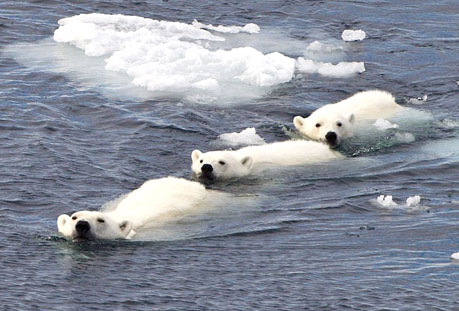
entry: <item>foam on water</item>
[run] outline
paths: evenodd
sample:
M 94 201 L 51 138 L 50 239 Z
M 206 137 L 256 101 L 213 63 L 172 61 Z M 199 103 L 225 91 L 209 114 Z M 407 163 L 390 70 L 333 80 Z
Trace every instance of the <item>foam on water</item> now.
M 423 104 L 427 101 L 428 97 L 427 95 L 423 95 L 422 97 L 412 98 L 411 98 L 407 101 L 411 104 L 419 105 Z
M 238 133 L 236 132 L 220 134 L 218 138 L 219 138 L 218 142 L 224 145 L 230 146 L 232 147 L 244 145 L 260 145 L 265 144 L 265 140 L 257 134 L 255 128 L 248 128 Z

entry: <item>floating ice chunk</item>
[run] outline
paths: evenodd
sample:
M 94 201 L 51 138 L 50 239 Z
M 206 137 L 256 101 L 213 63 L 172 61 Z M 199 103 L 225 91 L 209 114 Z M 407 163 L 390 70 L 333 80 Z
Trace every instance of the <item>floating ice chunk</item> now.
M 306 73 L 318 73 L 324 76 L 337 78 L 346 77 L 353 75 L 357 73 L 361 73 L 365 71 L 365 67 L 363 62 L 341 62 L 335 65 L 331 63 L 316 62 L 312 60 L 306 59 L 299 57 L 297 61 L 297 67 L 299 71 Z
M 200 29 L 206 29 L 218 32 L 225 33 L 238 33 L 242 32 L 249 33 L 259 33 L 260 29 L 261 28 L 257 25 L 253 23 L 246 24 L 246 25 L 242 27 L 240 26 L 225 26 L 221 25 L 217 26 L 213 26 L 212 24 L 205 25 L 205 24 L 199 22 L 195 19 L 192 23 L 193 26 Z
M 360 41 L 366 38 L 366 34 L 363 30 L 359 29 L 360 30 L 344 30 L 341 37 L 345 41 Z
M 382 118 L 378 118 L 373 124 L 377 129 L 382 131 L 393 128 L 397 128 L 400 127 L 396 124 L 394 124 L 389 121 Z
M 399 142 L 406 143 L 410 143 L 415 141 L 415 138 L 413 134 L 409 133 L 397 133 L 396 132 L 395 137 Z
M 308 47 L 306 49 L 307 52 L 320 53 L 332 53 L 339 52 L 343 51 L 343 48 L 339 46 L 329 45 L 331 44 L 325 44 L 318 41 L 315 41 L 308 45 Z
M 227 50 L 210 48 L 209 42 L 219 42 L 225 39 L 200 28 L 198 21 L 193 25 L 175 22 L 160 21 L 134 16 L 95 14 L 79 15 L 59 20 L 60 27 L 54 33 L 54 41 L 68 43 L 82 50 L 89 56 L 104 56 L 106 70 L 124 73 L 132 79 L 132 83 L 160 96 L 172 95 L 184 98 L 211 98 L 214 102 L 219 96 L 242 97 L 251 88 L 254 92 L 245 97 L 256 96 L 263 93 L 261 89 L 269 90 L 270 87 L 290 81 L 294 75 L 295 60 L 277 52 L 265 54 L 252 47 L 240 47 Z M 255 32 L 259 27 L 251 23 L 243 27 L 216 28 L 220 31 L 227 32 Z
M 409 207 L 414 207 L 419 205 L 421 198 L 419 195 L 414 195 L 416 196 L 408 197 L 406 200 L 406 206 Z
M 324 76 L 334 77 L 338 78 L 342 77 L 346 77 L 357 73 L 361 73 L 365 71 L 364 62 L 341 62 L 335 65 L 329 63 L 323 64 L 325 65 L 318 69 L 318 73 Z
M 420 105 L 420 104 L 424 104 L 427 100 L 428 96 L 427 95 L 423 95 L 422 97 L 415 98 L 411 98 L 407 101 L 411 104 Z
M 255 128 L 248 128 L 238 133 L 234 132 L 230 133 L 227 133 L 219 135 L 219 138 L 223 144 L 231 146 L 248 145 L 260 145 L 265 144 L 265 140 L 257 134 Z
M 381 195 L 377 197 L 377 202 L 384 207 L 394 207 L 398 206 L 398 204 L 394 202 L 391 195 L 385 195 L 387 196 Z
M 459 260 L 459 252 L 455 252 L 457 253 L 453 253 L 451 256 L 451 259 L 455 260 Z

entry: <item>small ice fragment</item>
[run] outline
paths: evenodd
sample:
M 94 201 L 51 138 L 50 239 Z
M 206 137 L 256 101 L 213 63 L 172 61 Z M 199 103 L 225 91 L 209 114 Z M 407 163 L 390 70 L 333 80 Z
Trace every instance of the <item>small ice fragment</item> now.
M 319 68 L 318 73 L 325 76 L 333 77 L 337 78 L 349 76 L 357 73 L 361 73 L 365 71 L 364 62 L 341 62 L 335 65 L 328 63 L 325 64 Z
M 396 124 L 392 123 L 389 121 L 382 118 L 378 118 L 373 124 L 377 129 L 382 131 L 393 128 L 397 128 L 400 127 Z
M 415 141 L 415 138 L 413 134 L 409 133 L 396 133 L 395 136 L 398 141 L 404 143 L 410 143 Z
M 260 145 L 265 144 L 264 139 L 257 134 L 255 128 L 247 128 L 239 133 L 233 132 L 231 133 L 227 133 L 219 135 L 219 139 L 225 144 L 230 146 L 247 145 Z
M 395 207 L 399 205 L 393 201 L 391 195 L 385 195 L 387 196 L 381 195 L 377 197 L 377 202 L 383 206 L 386 207 Z
M 347 29 L 349 30 L 344 30 L 341 37 L 345 41 L 360 41 L 366 38 L 366 33 L 362 30 L 361 29 L 357 30 L 351 30 Z
M 457 253 L 453 253 L 451 256 L 451 259 L 455 260 L 459 260 L 459 252 L 455 252 Z
M 304 59 L 303 57 L 298 57 L 296 65 L 299 71 L 306 73 L 318 73 L 321 75 L 325 76 L 338 78 L 350 76 L 357 73 L 361 73 L 365 71 L 365 67 L 363 62 L 341 62 L 335 65 L 331 63 L 316 62 L 312 60 L 308 59 Z
M 414 195 L 416 196 L 409 197 L 406 199 L 406 203 L 407 207 L 411 207 L 418 206 L 420 202 L 421 198 L 419 195 Z
M 409 103 L 418 105 L 421 104 L 425 103 L 426 102 L 428 97 L 427 95 L 423 95 L 422 97 L 414 98 L 410 98 L 408 101 Z

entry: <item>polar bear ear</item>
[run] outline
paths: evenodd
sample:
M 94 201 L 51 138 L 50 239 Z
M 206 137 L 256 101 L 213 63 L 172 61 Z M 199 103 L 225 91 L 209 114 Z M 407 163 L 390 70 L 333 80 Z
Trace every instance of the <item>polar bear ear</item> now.
M 253 161 L 253 159 L 249 156 L 247 156 L 241 159 L 241 164 L 247 168 L 248 169 L 250 169 L 252 165 Z
M 194 150 L 191 154 L 191 158 L 193 162 L 199 159 L 199 158 L 202 154 L 202 152 L 198 150 Z
M 60 228 L 64 227 L 68 220 L 69 222 L 70 218 L 67 214 L 63 214 L 58 217 L 57 222 L 58 230 L 60 230 Z
M 293 122 L 296 128 L 299 129 L 303 127 L 305 123 L 306 120 L 307 119 L 300 116 L 295 116 L 293 120 Z
M 119 225 L 120 231 L 125 235 L 123 236 L 127 236 L 130 232 L 132 228 L 132 224 L 131 222 L 126 220 L 127 221 L 122 221 Z
M 355 119 L 355 117 L 353 113 L 349 113 L 347 116 L 348 121 L 352 124 L 354 123 Z

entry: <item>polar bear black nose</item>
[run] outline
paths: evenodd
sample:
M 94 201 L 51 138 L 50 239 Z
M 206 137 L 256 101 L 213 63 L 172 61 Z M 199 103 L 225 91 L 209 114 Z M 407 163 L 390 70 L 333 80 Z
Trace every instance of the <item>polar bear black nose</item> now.
M 90 229 L 90 224 L 86 221 L 81 220 L 77 222 L 75 227 L 77 232 L 80 234 L 84 234 L 88 232 Z
M 325 136 L 326 139 L 329 144 L 334 145 L 337 143 L 337 136 L 335 132 L 328 132 Z
M 208 164 L 204 164 L 203 166 L 202 164 L 201 171 L 206 174 L 207 174 L 212 172 L 213 170 L 213 169 L 212 165 Z

